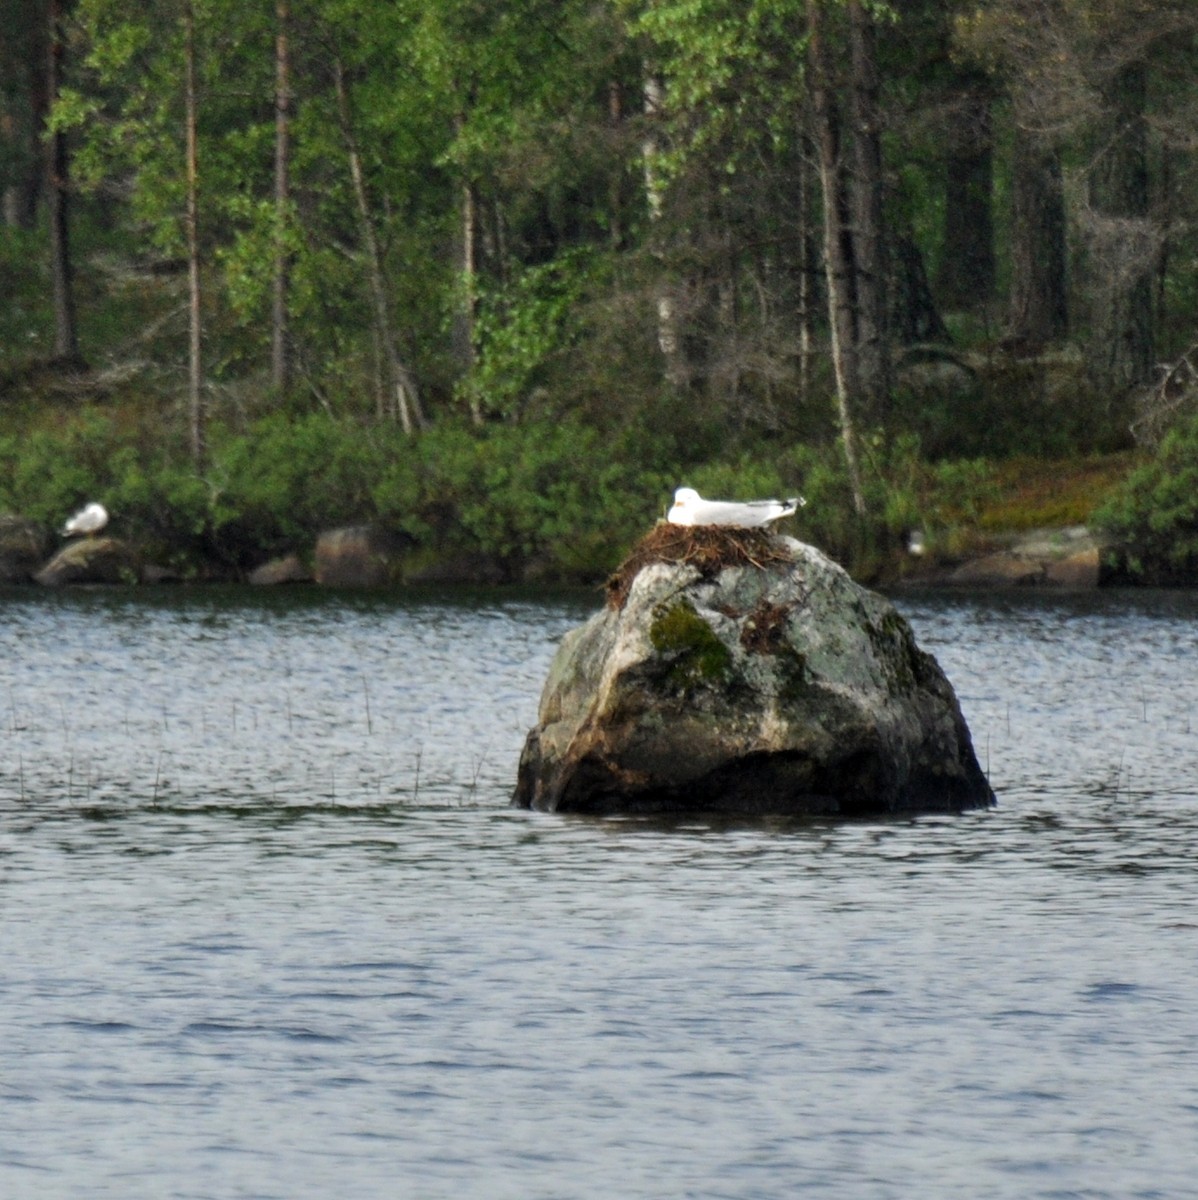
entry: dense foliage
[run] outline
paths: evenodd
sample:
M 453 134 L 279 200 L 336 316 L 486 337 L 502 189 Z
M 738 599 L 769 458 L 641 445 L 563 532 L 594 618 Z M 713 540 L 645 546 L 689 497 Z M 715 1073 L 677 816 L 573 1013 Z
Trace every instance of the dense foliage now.
M 601 578 L 667 506 L 675 479 L 669 464 L 676 461 L 668 441 L 653 445 L 645 432 L 630 431 L 624 444 L 612 444 L 584 424 L 495 426 L 479 433 L 463 423 L 443 422 L 413 442 L 397 430 L 315 414 L 262 417 L 240 432 L 215 428 L 205 478 L 196 476 L 181 438 L 172 450 L 146 429 L 134 430 L 94 410 L 82 419 L 19 438 L 0 438 L 0 506 L 54 525 L 86 495 L 103 495 L 122 533 L 135 539 L 156 557 L 189 572 L 208 566 L 242 570 L 285 548 L 310 547 L 319 530 L 335 525 L 377 520 L 431 550 L 483 552 L 500 557 L 514 576 L 572 579 Z M 858 532 L 846 517 L 844 471 L 834 452 L 791 454 L 775 469 L 744 459 L 706 465 L 687 477 L 713 494 L 739 488 L 753 493 L 795 491 L 800 482 L 813 502 L 803 520 L 805 534 L 847 557 L 859 551 Z
M 1160 584 L 1198 584 L 1198 418 L 1191 417 L 1166 436 L 1153 459 L 1134 470 L 1123 484 L 1097 512 L 1096 519 L 1115 541 L 1111 566 L 1132 580 Z
M 1198 7 L 1189 0 L 276 0 L 156 0 L 137 9 L 114 0 L 0 0 L 7 35 L 0 47 L 0 400 L 0 503 L 54 521 L 83 497 L 103 496 L 176 554 L 240 565 L 339 519 L 377 518 L 418 540 L 483 547 L 514 562 L 598 571 L 682 483 L 737 496 L 799 488 L 822 503 L 808 512 L 829 547 L 860 558 L 913 525 L 934 527 L 957 501 L 929 500 L 929 482 L 980 477 L 970 462 L 1028 453 L 1056 457 L 1122 448 L 1157 367 L 1193 343 L 1198 289 Z M 1155 466 L 1166 475 L 1178 463 L 1174 447 Z M 1141 504 L 1168 503 L 1159 486 Z

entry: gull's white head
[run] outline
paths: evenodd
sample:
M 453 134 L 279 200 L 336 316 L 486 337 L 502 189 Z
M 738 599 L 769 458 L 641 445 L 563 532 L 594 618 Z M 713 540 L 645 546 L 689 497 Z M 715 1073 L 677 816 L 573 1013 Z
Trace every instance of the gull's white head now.
M 671 523 L 684 525 L 695 524 L 694 507 L 702 499 L 695 489 L 687 487 L 681 487 L 674 492 L 674 503 L 669 512 L 668 519 Z

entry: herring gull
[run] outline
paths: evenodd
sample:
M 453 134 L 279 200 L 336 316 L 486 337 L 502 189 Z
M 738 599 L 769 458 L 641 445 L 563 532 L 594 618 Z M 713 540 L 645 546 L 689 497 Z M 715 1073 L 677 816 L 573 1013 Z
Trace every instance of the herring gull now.
M 91 502 L 69 519 L 62 530 L 62 536 L 67 537 L 82 534 L 90 536 L 99 532 L 108 523 L 109 515 L 104 506 L 96 502 Z
M 715 525 L 751 528 L 763 526 L 770 522 L 794 513 L 807 502 L 802 496 L 781 500 L 776 499 L 736 502 L 703 499 L 693 488 L 683 487 L 675 491 L 674 502 L 668 514 L 668 522 L 680 525 Z

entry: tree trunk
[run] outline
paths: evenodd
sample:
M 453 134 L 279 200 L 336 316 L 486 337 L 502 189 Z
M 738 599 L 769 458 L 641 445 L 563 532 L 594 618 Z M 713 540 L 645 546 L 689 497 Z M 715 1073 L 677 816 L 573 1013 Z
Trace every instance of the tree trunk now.
M 202 339 L 199 228 L 198 111 L 195 17 L 193 4 L 189 1 L 184 5 L 185 105 L 186 208 L 185 219 L 188 266 L 189 301 L 189 384 L 188 388 L 192 458 L 197 471 L 202 471 L 206 460 L 206 417 L 203 392 L 201 348 Z
M 805 406 L 811 399 L 813 366 L 815 355 L 816 316 L 818 303 L 816 277 L 818 258 L 815 248 L 816 232 L 813 221 L 814 189 L 808 154 L 804 152 L 800 158 L 796 179 L 799 223 L 797 268 L 798 274 L 797 316 L 799 329 L 799 378 L 798 382 L 799 402 Z
M 1090 190 L 1093 226 L 1089 240 L 1095 302 L 1091 363 L 1098 379 L 1111 391 L 1122 392 L 1144 381 L 1152 367 L 1154 341 L 1153 276 L 1162 241 L 1149 219 L 1149 191 L 1145 119 L 1146 71 L 1142 63 L 1132 63 L 1116 73 L 1108 89 L 1109 118 L 1105 125 L 1106 144 L 1101 149 Z
M 0 199 L 0 222 L 8 227 L 32 230 L 36 227 L 38 206 L 49 177 L 46 153 L 39 136 L 44 128 L 48 106 L 48 76 L 55 67 L 51 62 L 49 48 L 53 23 L 46 0 L 19 0 L 9 17 L 11 23 L 0 42 L 0 78 L 10 86 L 0 89 L 0 159 L 4 164 L 4 182 Z
M 657 231 L 650 235 L 660 242 L 660 227 L 664 211 L 665 190 L 658 163 L 662 152 L 658 124 L 664 114 L 664 86 L 660 78 L 646 68 L 643 91 L 646 132 L 642 147 L 642 158 L 647 206 L 651 224 Z M 672 288 L 664 276 L 664 255 L 657 254 L 659 268 L 656 299 L 657 329 L 657 344 L 664 360 L 667 381 L 677 388 L 684 382 L 681 342 Z
M 69 155 L 66 133 L 55 131 L 50 134 L 48 150 L 48 190 L 50 247 L 53 303 L 55 319 L 54 358 L 63 365 L 82 366 L 79 344 L 73 281 L 73 265 L 70 247 L 69 207 L 70 203 Z M 62 84 L 62 72 L 66 51 L 63 0 L 49 0 L 49 48 L 47 86 L 51 103 L 57 98 Z
M 1017 125 L 1014 138 L 1012 172 L 1011 287 L 1009 325 L 1009 337 L 1015 344 L 1034 349 L 1065 336 L 1068 326 L 1065 211 L 1059 153 Z
M 478 195 L 473 181 L 463 176 L 459 189 L 459 298 L 455 308 L 451 337 L 457 368 L 461 377 L 468 378 L 476 367 L 476 329 L 479 249 L 478 242 L 479 226 Z M 471 423 L 478 428 L 483 424 L 482 402 L 475 387 L 467 389 Z M 460 136 L 465 119 L 460 113 L 455 120 L 456 131 Z
M 1173 234 L 1170 218 L 1176 202 L 1174 195 L 1175 170 L 1171 155 L 1166 153 L 1158 155 L 1155 210 L 1158 224 L 1161 228 L 1160 242 L 1152 285 L 1153 295 L 1153 330 L 1165 326 L 1168 313 L 1168 284 L 1170 275 Z
M 622 216 L 623 201 L 620 171 L 612 171 L 609 175 L 608 205 L 609 243 L 612 251 L 617 252 L 623 248 L 624 236 Z M 623 104 L 621 87 L 618 81 L 612 79 L 608 84 L 608 120 L 609 128 L 614 139 L 624 122 Z
M 400 355 L 390 315 L 386 274 L 369 204 L 360 152 L 353 129 L 352 118 L 342 63 L 339 58 L 334 60 L 334 76 L 339 118 L 358 212 L 360 231 L 365 252 L 376 335 L 388 369 L 394 416 L 398 417 L 405 433 L 410 435 L 425 423 L 416 382 Z
M 8 227 L 32 231 L 37 227 L 39 203 L 49 174 L 46 168 L 46 158 L 40 146 L 34 146 L 35 138 L 24 140 L 14 131 L 11 143 L 14 149 L 11 160 L 22 163 L 19 179 L 6 185 L 0 198 L 0 221 Z M 0 142 L 8 141 L 7 130 L 0 130 Z M 6 114 L 4 123 L 10 129 L 15 129 L 16 121 L 10 124 Z M 27 157 L 30 165 L 25 169 L 22 161 Z
M 850 107 L 852 130 L 852 156 L 849 197 L 852 226 L 852 262 L 855 278 L 859 405 L 873 422 L 883 418 L 889 395 L 890 372 L 887 342 L 886 245 L 883 217 L 883 167 L 880 124 L 880 81 L 877 63 L 875 24 L 862 0 L 848 0 L 851 78 Z
M 899 344 L 910 345 L 926 342 L 947 342 L 952 339 L 941 317 L 929 284 L 923 258 L 910 227 L 893 231 L 889 257 L 891 264 L 890 333 Z
M 854 507 L 859 516 L 866 512 L 859 462 L 854 406 L 859 383 L 850 248 L 844 225 L 843 200 L 840 176 L 840 150 L 839 119 L 832 91 L 832 69 L 822 21 L 821 0 L 806 0 L 809 20 L 810 87 L 818 165 L 823 203 L 824 252 L 832 359 L 834 372 L 839 423 Z
M 816 311 L 819 306 L 819 288 L 816 283 L 816 272 L 819 268 L 819 254 L 814 246 L 818 235 L 814 223 L 814 205 L 820 202 L 816 196 L 815 180 L 811 176 L 810 159 L 806 147 L 799 161 L 797 179 L 798 241 L 798 401 L 805 406 L 811 399 L 811 371 L 815 358 L 815 335 Z
M 971 84 L 966 80 L 949 116 L 945 161 L 945 199 L 941 259 L 936 281 L 942 302 L 951 309 L 973 309 L 992 299 L 995 283 L 993 200 L 993 160 L 990 103 L 981 83 Z
M 290 20 L 289 0 L 276 0 L 276 76 L 275 97 L 276 119 L 275 154 L 275 255 L 272 312 L 272 386 L 279 399 L 285 399 L 290 382 L 289 323 L 288 301 L 289 297 L 291 258 L 288 242 L 290 219 L 290 154 L 291 118 L 290 50 L 289 46 Z

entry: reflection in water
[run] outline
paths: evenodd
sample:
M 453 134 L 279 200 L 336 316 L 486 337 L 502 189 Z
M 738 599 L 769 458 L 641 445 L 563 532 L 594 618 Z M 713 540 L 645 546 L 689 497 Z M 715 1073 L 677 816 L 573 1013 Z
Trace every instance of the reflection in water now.
M 894 822 L 727 825 L 564 819 L 506 809 L 519 749 L 557 639 L 598 602 L 594 596 L 347 597 L 218 592 L 8 594 L 0 611 L 0 975 L 5 1069 L 0 1074 L 0 1190 L 7 1196 L 682 1196 L 1023 1197 L 1187 1195 L 1198 1076 L 1196 1057 L 1198 742 L 1189 724 L 1198 688 L 1191 666 L 1196 605 L 1188 596 L 904 597 L 899 603 L 953 681 L 1000 800 L 996 811 Z

